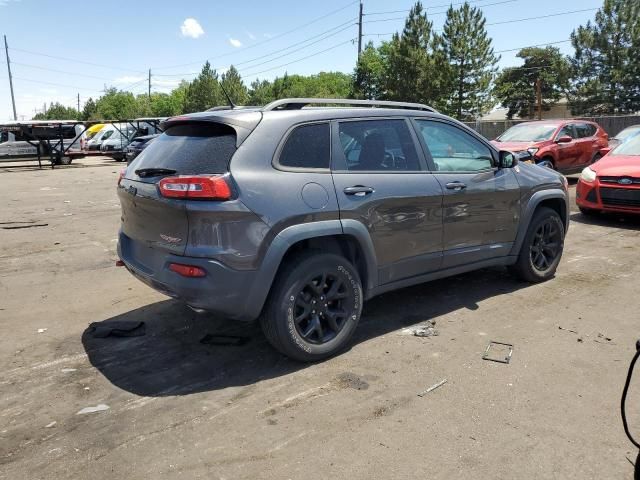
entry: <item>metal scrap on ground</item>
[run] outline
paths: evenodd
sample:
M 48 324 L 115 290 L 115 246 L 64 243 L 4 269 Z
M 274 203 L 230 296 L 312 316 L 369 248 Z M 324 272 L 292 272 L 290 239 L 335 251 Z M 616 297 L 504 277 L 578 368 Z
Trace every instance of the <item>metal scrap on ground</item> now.
M 434 390 L 440 387 L 446 383 L 447 383 L 447 379 L 443 379 L 443 380 L 433 385 L 424 391 L 420 393 L 416 394 L 420 397 L 422 397 Z

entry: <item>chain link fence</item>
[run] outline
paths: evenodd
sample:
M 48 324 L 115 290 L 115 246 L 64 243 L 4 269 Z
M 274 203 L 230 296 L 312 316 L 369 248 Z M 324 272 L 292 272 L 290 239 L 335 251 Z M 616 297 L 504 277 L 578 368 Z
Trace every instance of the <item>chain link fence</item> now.
M 630 115 L 628 116 L 610 116 L 588 117 L 576 117 L 572 120 L 586 120 L 596 122 L 612 137 L 616 135 L 621 131 L 630 126 L 640 124 L 640 115 Z M 478 132 L 485 137 L 491 140 L 496 138 L 509 128 L 520 123 L 526 122 L 531 120 L 505 120 L 491 121 L 463 122 Z

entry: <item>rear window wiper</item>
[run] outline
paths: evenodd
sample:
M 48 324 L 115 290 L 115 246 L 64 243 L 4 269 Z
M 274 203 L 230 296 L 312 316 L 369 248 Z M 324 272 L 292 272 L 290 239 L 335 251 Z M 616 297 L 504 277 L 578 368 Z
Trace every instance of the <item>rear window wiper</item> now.
M 162 168 L 143 168 L 135 170 L 135 174 L 142 178 L 147 177 L 165 175 L 171 175 L 177 173 L 177 171 L 172 169 Z

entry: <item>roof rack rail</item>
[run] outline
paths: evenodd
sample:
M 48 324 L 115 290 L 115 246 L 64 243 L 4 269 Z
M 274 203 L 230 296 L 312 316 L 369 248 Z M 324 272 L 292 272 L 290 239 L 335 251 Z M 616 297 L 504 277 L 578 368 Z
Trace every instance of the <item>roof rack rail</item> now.
M 435 109 L 427 105 L 415 103 L 389 101 L 363 100 L 328 98 L 287 98 L 274 101 L 263 107 L 262 111 L 285 110 L 297 110 L 301 109 L 305 106 L 315 104 L 347 105 L 372 108 L 379 107 L 397 108 L 433 112 L 438 113 Z

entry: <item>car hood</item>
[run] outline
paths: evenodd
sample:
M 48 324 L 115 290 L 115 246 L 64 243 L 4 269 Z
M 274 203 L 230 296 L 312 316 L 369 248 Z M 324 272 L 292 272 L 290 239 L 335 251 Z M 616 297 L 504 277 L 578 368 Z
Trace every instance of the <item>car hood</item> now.
M 500 150 L 504 150 L 513 152 L 526 150 L 529 148 L 540 148 L 543 143 L 541 142 L 499 142 L 495 140 L 491 142 L 494 146 Z
M 608 155 L 589 167 L 600 176 L 623 176 L 640 177 L 640 156 Z

